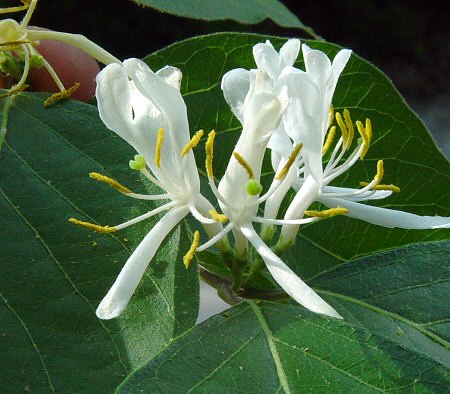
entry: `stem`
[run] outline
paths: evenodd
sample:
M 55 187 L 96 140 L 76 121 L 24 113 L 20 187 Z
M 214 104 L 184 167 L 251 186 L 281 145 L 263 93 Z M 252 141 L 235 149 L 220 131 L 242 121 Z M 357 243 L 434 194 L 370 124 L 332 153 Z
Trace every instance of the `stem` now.
M 239 293 L 240 297 L 248 299 L 256 299 L 274 301 L 287 301 L 291 298 L 287 293 L 280 289 L 259 289 L 249 288 Z
M 42 40 L 56 40 L 76 47 L 95 58 L 100 62 L 106 65 L 113 63 L 121 64 L 121 61 L 115 57 L 98 45 L 88 39 L 84 35 L 42 30 L 27 30 L 27 36 L 31 41 Z
M 246 288 L 247 286 L 251 284 L 251 283 L 263 268 L 264 267 L 264 263 L 260 256 L 258 255 L 257 255 L 250 265 L 250 269 L 248 274 L 247 274 L 246 278 L 242 284 L 242 287 Z

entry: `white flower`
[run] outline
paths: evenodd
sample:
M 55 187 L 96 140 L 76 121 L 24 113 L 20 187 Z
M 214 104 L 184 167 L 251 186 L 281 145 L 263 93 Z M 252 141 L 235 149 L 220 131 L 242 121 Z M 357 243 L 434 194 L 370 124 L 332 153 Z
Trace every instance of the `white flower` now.
M 22 75 L 18 82 L 8 91 L 8 95 L 13 94 L 26 88 L 26 82 L 30 69 L 33 65 L 45 68 L 48 72 L 61 92 L 53 95 L 44 104 L 49 105 L 56 101 L 69 96 L 75 90 L 79 87 L 79 83 L 70 88 L 66 89 L 50 64 L 39 54 L 38 47 L 40 40 L 56 40 L 71 45 L 80 49 L 104 64 L 117 63 L 121 63 L 120 61 L 102 48 L 85 37 L 81 35 L 47 30 L 43 30 L 28 28 L 29 22 L 37 4 L 37 0 L 30 1 L 22 1 L 24 5 L 22 6 L 0 9 L 1 13 L 6 13 L 27 10 L 26 14 L 20 23 L 12 19 L 5 19 L 0 21 L 0 52 L 6 52 L 8 56 L 12 52 L 23 57 L 24 63 L 24 67 Z
M 365 205 L 361 201 L 384 198 L 400 190 L 395 185 L 380 185 L 384 174 L 383 161 L 378 161 L 376 177 L 370 182 L 362 183 L 362 189 L 339 188 L 327 186 L 336 178 L 344 173 L 358 160 L 363 158 L 368 150 L 372 134 L 371 120 L 367 119 L 364 126 L 360 121 L 356 122 L 356 129 L 360 136 L 360 140 L 352 151 L 355 129 L 348 110 L 344 110 L 343 114 L 330 112 L 331 102 L 338 79 L 351 54 L 350 50 L 341 50 L 331 63 L 326 54 L 302 44 L 306 72 L 293 70 L 279 77 L 288 87 L 289 105 L 283 116 L 284 134 L 282 129 L 271 144 L 274 169 L 288 159 L 289 151 L 287 147 L 302 143 L 301 158 L 291 167 L 289 179 L 294 188 L 298 191 L 286 212 L 284 220 L 301 219 L 305 213 L 319 218 L 341 214 L 387 227 L 398 227 L 408 229 L 418 229 L 450 227 L 450 219 L 436 216 L 421 216 L 399 211 Z M 280 203 L 288 188 L 280 188 L 266 204 L 266 217 L 276 217 Z M 278 249 L 284 249 L 294 241 L 299 227 L 287 225 L 282 228 Z M 341 130 L 341 135 L 333 150 L 326 166 L 322 164 L 324 154 L 331 148 L 336 131 Z M 332 209 L 320 212 L 306 210 L 316 200 Z M 338 126 L 331 126 L 335 118 Z
M 190 138 L 186 107 L 179 90 L 182 74 L 177 68 L 165 67 L 154 74 L 145 63 L 137 59 L 127 59 L 122 65 L 112 64 L 106 67 L 97 77 L 97 89 L 96 93 L 100 116 L 105 125 L 134 147 L 138 153 L 130 163 L 131 168 L 138 170 L 166 193 L 157 195 L 144 195 L 134 193 L 110 178 L 94 173 L 90 177 L 109 184 L 129 197 L 147 200 L 170 200 L 166 204 L 127 222 L 114 227 L 99 226 L 73 219 L 72 222 L 102 232 L 112 232 L 126 227 L 164 211 L 168 211 L 164 217 L 152 228 L 129 258 L 115 282 L 97 309 L 97 316 L 102 319 L 108 319 L 116 317 L 125 309 L 147 266 L 154 256 L 163 240 L 172 229 L 190 212 L 202 223 L 211 235 L 221 231 L 223 225 L 210 218 L 203 217 L 214 207 L 200 194 L 200 183 L 194 156 L 192 150 L 200 140 L 203 131 L 199 131 L 191 140 Z M 194 251 L 189 251 L 184 264 L 189 264 Z M 199 241 L 196 234 L 193 248 Z
M 288 294 L 302 305 L 314 312 L 340 318 L 339 314 L 321 298 L 294 273 L 262 240 L 253 228 L 252 222 L 271 224 L 293 224 L 308 223 L 316 218 L 288 221 L 279 221 L 257 217 L 258 206 L 283 184 L 283 176 L 276 180 L 265 194 L 259 197 L 262 189 L 259 183 L 263 158 L 269 139 L 278 126 L 286 103 L 285 90 L 277 79 L 286 67 L 291 67 L 298 53 L 298 40 L 287 41 L 278 55 L 269 43 L 254 46 L 254 53 L 259 69 L 248 71 L 240 69 L 230 71 L 222 78 L 222 87 L 225 97 L 233 112 L 243 125 L 243 131 L 237 143 L 224 175 L 217 189 L 214 183 L 211 160 L 214 134 L 210 133 L 207 144 L 207 171 L 210 185 L 218 200 L 223 213 L 223 222 L 229 221 L 225 229 L 196 250 L 200 251 L 205 249 L 229 232 L 233 230 L 237 259 L 244 262 L 247 256 L 248 241 L 250 242 L 261 257 L 273 277 Z

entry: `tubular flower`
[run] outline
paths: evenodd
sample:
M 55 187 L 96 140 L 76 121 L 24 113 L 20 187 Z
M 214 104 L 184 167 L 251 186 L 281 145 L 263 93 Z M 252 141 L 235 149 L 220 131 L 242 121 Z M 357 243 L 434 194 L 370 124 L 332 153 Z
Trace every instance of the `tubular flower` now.
M 168 200 L 165 204 L 136 218 L 116 226 L 100 226 L 72 219 L 73 223 L 101 232 L 112 232 L 129 226 L 164 211 L 168 211 L 144 238 L 126 262 L 115 282 L 96 310 L 97 316 L 102 319 L 108 319 L 116 317 L 124 310 L 141 279 L 147 266 L 154 256 L 165 237 L 189 212 L 204 225 L 206 230 L 211 236 L 221 231 L 223 225 L 214 219 L 203 216 L 214 208 L 200 193 L 200 183 L 193 151 L 203 134 L 202 129 L 190 140 L 186 107 L 179 90 L 182 74 L 177 68 L 166 67 L 155 73 L 144 63 L 137 59 L 128 59 L 121 65 L 113 63 L 101 71 L 97 78 L 97 89 L 96 94 L 100 116 L 105 125 L 134 147 L 138 153 L 130 163 L 131 168 L 139 171 L 148 179 L 166 192 L 158 195 L 147 195 L 134 193 L 114 180 L 101 174 L 91 173 L 92 178 L 108 184 L 120 192 L 132 198 L 148 200 Z M 198 243 L 198 233 L 194 243 L 184 259 L 184 264 L 188 267 Z
M 12 19 L 5 19 L 0 21 L 0 69 L 4 72 L 18 79 L 18 81 L 14 86 L 10 88 L 6 95 L 11 95 L 19 92 L 27 88 L 26 82 L 31 67 L 44 67 L 48 72 L 60 90 L 60 92 L 53 95 L 46 100 L 45 105 L 47 106 L 57 101 L 70 96 L 79 86 L 78 84 L 66 89 L 51 65 L 39 54 L 38 48 L 40 40 L 56 40 L 71 45 L 80 49 L 104 64 L 117 63 L 122 63 L 102 48 L 82 35 L 27 28 L 37 4 L 37 0 L 21 0 L 23 6 L 12 7 L 0 9 L 0 14 L 28 10 L 20 23 Z M 23 62 L 22 66 L 17 65 L 19 60 Z
M 298 52 L 292 40 L 288 42 L 277 55 L 269 44 L 260 44 L 254 47 L 254 53 L 259 69 L 247 71 L 240 69 L 230 71 L 222 78 L 222 87 L 225 98 L 233 112 L 242 124 L 243 128 L 224 175 L 216 189 L 212 167 L 212 149 L 215 134 L 210 133 L 206 147 L 207 153 L 206 166 L 210 185 L 218 200 L 227 222 L 225 228 L 208 242 L 196 249 L 201 252 L 229 232 L 233 232 L 237 259 L 246 260 L 248 244 L 250 242 L 265 263 L 272 276 L 289 295 L 302 305 L 314 312 L 340 318 L 340 315 L 299 278 L 262 240 L 253 228 L 252 222 L 271 224 L 299 224 L 313 222 L 318 218 L 294 220 L 283 220 L 265 219 L 257 216 L 258 206 L 269 198 L 283 183 L 285 176 L 281 176 L 276 180 L 265 194 L 261 195 L 260 175 L 264 154 L 271 136 L 277 128 L 286 105 L 285 89 L 276 79 L 286 67 L 292 65 Z
M 384 173 L 383 160 L 378 161 L 375 178 L 368 182 L 361 182 L 361 189 L 344 188 L 328 186 L 332 181 L 352 167 L 359 159 L 363 159 L 369 148 L 372 135 L 371 121 L 367 118 L 364 124 L 359 121 L 353 123 L 349 110 L 334 113 L 331 102 L 338 79 L 351 54 L 350 50 L 340 50 L 332 63 L 324 53 L 314 50 L 303 44 L 302 48 L 306 71 L 292 70 L 279 78 L 288 86 L 289 105 L 283 116 L 284 133 L 279 133 L 276 138 L 283 143 L 271 144 L 275 171 L 279 162 L 288 161 L 288 152 L 286 147 L 302 143 L 301 158 L 292 169 L 291 184 L 297 192 L 286 212 L 284 220 L 302 219 L 304 215 L 321 218 L 342 214 L 386 227 L 398 227 L 408 229 L 420 229 L 450 227 L 450 218 L 434 216 L 420 216 L 404 212 L 361 204 L 362 201 L 384 198 L 400 190 L 397 186 L 381 184 Z M 299 226 L 284 225 L 277 246 L 278 250 L 283 250 L 294 241 Z M 289 188 L 285 188 L 281 194 L 266 204 L 266 216 L 276 216 L 280 201 Z M 316 200 L 331 209 L 319 212 L 306 210 Z M 323 158 L 333 145 L 327 164 L 323 165 Z M 354 137 L 357 132 L 360 137 L 356 143 Z M 338 130 L 341 135 L 334 144 Z

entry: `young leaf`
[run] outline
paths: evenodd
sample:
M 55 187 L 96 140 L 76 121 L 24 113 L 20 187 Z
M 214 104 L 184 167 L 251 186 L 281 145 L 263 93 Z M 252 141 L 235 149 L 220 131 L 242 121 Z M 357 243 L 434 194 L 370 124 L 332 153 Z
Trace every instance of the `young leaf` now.
M 112 321 L 100 321 L 95 314 L 95 309 L 108 290 L 131 252 L 155 221 L 151 221 L 145 226 L 113 234 L 100 235 L 73 225 L 67 221 L 72 216 L 99 223 L 114 224 L 146 211 L 149 207 L 129 199 L 107 186 L 89 179 L 88 172 L 95 171 L 113 176 L 134 190 L 143 189 L 141 180 L 128 168 L 128 161 L 135 152 L 122 140 L 107 130 L 99 118 L 95 107 L 77 102 L 66 101 L 50 108 L 43 108 L 44 95 L 26 94 L 7 99 L 2 121 L 6 131 L 0 164 L 0 201 L 1 209 L 0 244 L 2 271 L 0 278 L 0 360 L 1 364 L 0 385 L 3 392 L 92 392 L 93 386 L 97 392 L 110 392 L 131 370 L 162 349 L 174 337 L 179 335 L 195 323 L 198 305 L 198 277 L 194 264 L 187 271 L 182 263 L 182 256 L 190 244 L 188 231 L 183 224 L 171 234 L 148 269 L 127 309 L 120 318 Z
M 448 262 L 450 242 L 413 245 L 345 264 L 317 278 L 314 282 L 322 295 L 345 317 L 343 321 L 323 317 L 313 314 L 299 306 L 280 304 L 247 302 L 212 318 L 186 333 L 144 367 L 131 374 L 118 388 L 118 393 L 158 393 L 213 392 L 219 388 L 224 392 L 281 392 L 290 393 L 313 392 L 444 392 L 450 390 L 450 344 L 443 336 L 448 330 L 448 297 L 450 277 Z

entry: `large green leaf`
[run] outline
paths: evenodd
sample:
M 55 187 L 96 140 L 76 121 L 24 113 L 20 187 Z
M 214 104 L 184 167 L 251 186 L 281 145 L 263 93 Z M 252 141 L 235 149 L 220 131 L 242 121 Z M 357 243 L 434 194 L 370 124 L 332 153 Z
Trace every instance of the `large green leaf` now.
M 354 54 L 341 75 L 333 101 L 335 109 L 349 108 L 354 120 L 370 117 L 374 130 L 373 143 L 364 161 L 358 162 L 349 172 L 337 179 L 335 185 L 358 187 L 360 181 L 372 179 L 376 171 L 377 160 L 385 159 L 385 175 L 384 182 L 398 185 L 402 192 L 378 202 L 379 206 L 389 207 L 423 215 L 433 215 L 450 216 L 450 174 L 448 162 L 437 148 L 422 122 L 412 111 L 386 76 L 371 64 Z M 220 83 L 223 74 L 230 69 L 241 67 L 249 69 L 255 67 L 252 55 L 252 46 L 269 38 L 276 48 L 280 48 L 286 39 L 246 34 L 223 33 L 194 38 L 170 46 L 146 58 L 147 63 L 154 69 L 170 64 L 179 67 L 184 73 L 182 91 L 189 109 L 190 123 L 193 131 L 202 128 L 206 130 L 215 129 L 217 133 L 214 167 L 218 177 L 222 175 L 241 129 L 239 122 L 233 117 L 222 95 Z M 448 230 L 412 230 L 388 229 L 341 216 L 303 227 L 297 240 L 296 247 L 284 256 L 291 266 L 304 277 L 309 277 L 341 262 L 363 255 L 410 243 L 446 239 L 449 235 Z M 323 51 L 333 58 L 341 48 L 333 44 L 309 40 L 308 45 Z M 263 181 L 268 182 L 273 176 L 270 160 L 266 160 Z M 204 158 L 203 148 L 199 147 L 196 152 L 198 164 L 201 168 Z M 296 65 L 301 68 L 303 64 L 301 54 Z
M 300 28 L 312 33 L 311 29 L 304 26 L 297 16 L 292 13 L 279 0 L 249 0 L 245 1 L 233 0 L 173 0 L 169 1 L 161 0 L 134 0 L 136 3 L 152 7 L 158 10 L 179 16 L 210 21 L 213 20 L 220 20 L 231 19 L 244 24 L 255 24 L 269 18 L 281 26 L 293 28 Z
M 95 314 L 96 307 L 111 285 L 130 253 L 154 222 L 113 235 L 100 235 L 72 225 L 67 220 L 72 216 L 86 220 L 108 224 L 120 223 L 145 211 L 148 207 L 122 196 L 109 187 L 90 180 L 87 173 L 94 171 L 110 174 L 134 189 L 143 189 L 141 181 L 127 166 L 134 152 L 125 142 L 107 130 L 98 117 L 96 107 L 68 101 L 47 109 L 43 106 L 43 96 L 27 94 L 8 99 L 3 115 L 6 136 L 0 164 L 0 190 L 1 218 L 0 235 L 2 270 L 0 277 L 0 384 L 2 392 L 93 392 L 110 392 L 131 370 L 162 349 L 173 338 L 192 326 L 197 316 L 198 300 L 198 280 L 196 267 L 186 270 L 180 258 L 189 245 L 187 228 L 183 225 L 173 232 L 148 269 L 127 309 L 120 318 L 113 321 L 100 321 Z
M 322 289 L 321 293 L 344 317 L 344 321 L 317 316 L 298 306 L 269 303 L 243 303 L 191 330 L 175 341 L 170 347 L 133 374 L 119 386 L 118 393 L 203 393 L 207 392 L 264 393 L 284 392 L 289 393 L 361 393 L 384 392 L 420 393 L 425 392 L 447 392 L 450 388 L 450 344 L 438 334 L 444 333 L 449 321 L 448 298 L 450 288 L 449 241 L 409 246 L 345 264 L 317 278 L 314 283 Z

